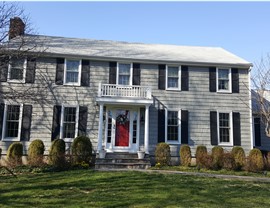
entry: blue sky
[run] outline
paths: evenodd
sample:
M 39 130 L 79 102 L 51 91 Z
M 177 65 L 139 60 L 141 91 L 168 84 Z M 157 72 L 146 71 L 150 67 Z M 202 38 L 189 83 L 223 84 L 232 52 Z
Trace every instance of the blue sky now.
M 20 4 L 29 15 L 34 26 L 37 30 L 39 34 L 58 36 L 111 40 L 152 43 L 183 45 L 200 46 L 214 46 L 221 47 L 245 59 L 250 62 L 257 62 L 270 51 L 270 29 L 269 25 L 270 17 L 270 2 L 20 2 Z

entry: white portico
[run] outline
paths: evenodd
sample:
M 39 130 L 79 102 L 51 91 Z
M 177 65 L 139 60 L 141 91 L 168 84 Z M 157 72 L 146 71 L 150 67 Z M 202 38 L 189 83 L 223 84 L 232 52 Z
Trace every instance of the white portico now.
M 140 139 L 140 128 L 144 123 L 144 142 L 143 147 L 145 152 L 149 155 L 149 107 L 153 102 L 150 87 L 127 85 L 105 84 L 99 84 L 99 91 L 96 100 L 99 105 L 99 120 L 98 143 L 97 151 L 99 152 L 103 146 L 107 152 L 137 152 L 142 144 L 139 143 Z M 145 110 L 142 112 L 142 108 Z

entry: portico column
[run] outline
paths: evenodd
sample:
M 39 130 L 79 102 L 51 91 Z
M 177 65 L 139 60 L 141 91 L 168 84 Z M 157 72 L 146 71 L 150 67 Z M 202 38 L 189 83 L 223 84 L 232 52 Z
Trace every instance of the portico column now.
M 99 152 L 102 148 L 102 142 L 103 126 L 103 108 L 104 104 L 100 104 L 99 117 L 99 121 L 98 136 L 98 144 L 97 151 Z
M 148 154 L 149 154 L 149 107 L 147 104 L 145 107 L 145 124 L 144 139 L 144 143 L 145 153 Z

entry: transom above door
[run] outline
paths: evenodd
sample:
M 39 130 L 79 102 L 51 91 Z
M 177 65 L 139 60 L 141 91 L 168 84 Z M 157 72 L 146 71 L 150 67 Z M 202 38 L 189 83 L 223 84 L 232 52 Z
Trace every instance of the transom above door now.
M 134 152 L 138 151 L 139 147 L 140 122 L 140 108 L 113 107 L 107 107 L 106 112 L 105 145 L 106 150 L 110 152 Z

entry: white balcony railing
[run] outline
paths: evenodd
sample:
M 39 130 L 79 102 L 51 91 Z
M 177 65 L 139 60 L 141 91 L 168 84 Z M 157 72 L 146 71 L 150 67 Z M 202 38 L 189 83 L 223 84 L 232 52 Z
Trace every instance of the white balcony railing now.
M 136 98 L 147 99 L 151 99 L 151 88 L 146 86 L 122 85 L 110 84 L 101 84 L 100 82 L 99 87 L 98 97 L 125 97 Z

